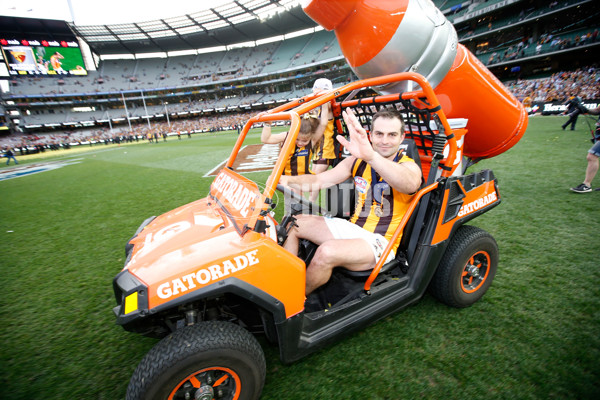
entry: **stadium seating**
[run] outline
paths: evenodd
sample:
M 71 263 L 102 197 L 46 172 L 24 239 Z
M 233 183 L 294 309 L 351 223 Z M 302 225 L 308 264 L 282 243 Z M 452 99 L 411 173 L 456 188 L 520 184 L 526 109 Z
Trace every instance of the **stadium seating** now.
M 88 76 L 58 79 L 48 78 L 22 78 L 11 83 L 11 93 L 15 95 L 44 95 L 84 93 L 91 94 L 106 92 L 115 92 L 191 86 L 199 84 L 276 73 L 294 67 L 300 67 L 309 64 L 343 58 L 341 51 L 333 33 L 325 31 L 319 31 L 314 34 L 262 45 L 255 47 L 244 47 L 223 51 L 165 58 L 103 60 L 97 71 L 89 71 Z
M 582 43 L 577 39 L 584 35 L 591 34 L 590 30 L 586 28 L 567 32 L 560 32 L 552 35 L 553 39 L 544 43 L 538 51 L 535 43 L 527 45 L 520 54 L 517 45 L 521 40 L 514 41 L 509 43 L 505 43 L 498 47 L 476 55 L 484 64 L 489 65 L 526 57 L 553 52 L 571 49 L 580 45 L 593 45 L 597 42 L 590 42 Z M 490 56 L 495 53 L 496 55 L 491 63 Z M 555 45 L 553 40 L 558 41 Z
M 294 60 L 302 56 L 302 51 L 310 39 L 306 36 L 300 36 L 280 42 L 280 46 L 275 51 L 267 61 L 267 65 L 263 68 L 262 73 L 271 73 L 287 69 L 294 61 Z
M 96 71 L 89 71 L 87 76 L 60 78 L 34 78 L 22 77 L 10 80 L 10 93 L 3 95 L 4 99 L 36 103 L 29 106 L 18 106 L 23 113 L 21 127 L 122 118 L 127 116 L 122 101 L 123 96 L 127 99 L 127 110 L 130 117 L 164 113 L 167 108 L 170 113 L 215 109 L 238 110 L 240 106 L 285 101 L 308 94 L 313 80 L 312 74 L 323 72 L 338 86 L 356 78 L 347 66 L 341 67 L 343 56 L 334 33 L 324 30 L 318 30 L 313 33 L 251 47 L 238 47 L 223 51 L 157 58 L 101 60 Z M 533 9 L 528 2 L 502 3 L 498 0 L 479 1 L 435 0 L 435 4 L 455 23 L 459 38 L 485 65 L 494 51 L 503 65 L 536 56 L 536 43 L 528 40 L 533 30 L 540 39 L 551 35 L 573 43 L 578 36 L 590 32 L 590 27 L 596 26 L 597 13 L 589 12 L 582 17 L 575 13 L 574 20 L 560 24 L 550 24 L 558 14 L 562 17 L 568 15 L 562 10 L 573 10 L 579 5 L 592 4 L 592 0 L 564 0 Z M 565 50 L 550 40 L 542 43 L 540 55 L 553 55 Z M 514 51 L 523 39 L 530 45 L 511 60 L 500 59 L 510 48 Z M 72 112 L 73 104 L 58 104 L 74 102 L 95 106 L 96 111 Z M 145 110 L 142 99 L 132 100 L 143 92 L 147 103 Z M 547 33 L 543 29 L 548 26 L 552 27 Z M 489 41 L 488 46 L 477 46 Z M 494 6 L 499 10 L 487 11 Z M 586 47 L 596 43 L 588 41 Z M 536 21 L 547 18 L 545 23 Z M 146 122 L 141 118 L 134 121 Z M 177 97 L 163 97 L 168 94 Z
M 442 11 L 451 10 L 456 7 L 460 5 L 466 5 L 470 4 L 470 1 L 460 0 L 433 0 L 434 4 Z

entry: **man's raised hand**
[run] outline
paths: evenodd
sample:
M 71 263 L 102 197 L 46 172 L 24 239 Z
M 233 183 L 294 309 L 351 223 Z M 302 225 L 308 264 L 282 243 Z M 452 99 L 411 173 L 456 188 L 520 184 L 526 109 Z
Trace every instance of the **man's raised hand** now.
M 357 118 L 351 109 L 346 109 L 342 114 L 350 135 L 350 141 L 341 136 L 337 136 L 337 140 L 355 157 L 369 162 L 374 156 L 374 151 L 368 137 L 366 130 L 361 125 Z

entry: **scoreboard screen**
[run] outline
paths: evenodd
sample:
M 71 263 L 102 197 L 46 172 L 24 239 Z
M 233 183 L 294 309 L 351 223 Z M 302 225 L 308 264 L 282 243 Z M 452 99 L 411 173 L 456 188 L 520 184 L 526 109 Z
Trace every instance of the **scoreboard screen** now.
M 0 38 L 0 46 L 10 75 L 87 75 L 81 51 L 77 42 L 60 42 L 42 40 L 41 42 L 24 40 L 20 42 L 16 40 L 8 40 Z
M 88 75 L 78 41 L 68 26 L 65 21 L 32 19 L 11 17 L 0 17 L 0 48 L 10 76 L 63 76 Z

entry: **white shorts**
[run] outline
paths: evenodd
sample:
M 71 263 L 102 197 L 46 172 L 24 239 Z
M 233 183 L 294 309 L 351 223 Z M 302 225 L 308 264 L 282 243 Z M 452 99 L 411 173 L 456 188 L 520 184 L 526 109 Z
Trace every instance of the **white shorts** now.
M 337 218 L 326 218 L 324 219 L 331 233 L 335 239 L 364 239 L 372 248 L 376 263 L 378 262 L 388 244 L 388 240 L 380 234 L 370 232 L 345 219 Z M 391 250 L 385 262 L 386 263 L 392 261 L 395 257 L 395 252 Z

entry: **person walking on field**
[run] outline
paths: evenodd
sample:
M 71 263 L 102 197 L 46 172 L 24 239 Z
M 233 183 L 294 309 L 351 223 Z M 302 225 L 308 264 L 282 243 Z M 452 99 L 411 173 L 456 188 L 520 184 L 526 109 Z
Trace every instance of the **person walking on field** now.
M 6 165 L 9 165 L 11 159 L 13 159 L 15 164 L 19 164 L 14 154 L 14 153 L 10 147 L 8 147 L 5 151 L 5 157 L 7 158 L 7 162 Z
M 586 111 L 583 106 L 581 98 L 575 92 L 567 101 L 565 104 L 567 105 L 567 110 L 565 113 L 570 117 L 562 126 L 563 131 L 571 124 L 571 130 L 575 130 L 575 127 L 579 114 Z
M 588 150 L 587 157 L 587 164 L 584 181 L 578 186 L 570 189 L 576 193 L 586 193 L 594 191 L 591 186 L 594 178 L 600 166 L 600 116 L 596 124 L 596 128 L 593 141 L 595 142 L 592 147 Z M 596 115 L 600 115 L 600 107 L 587 111 L 591 114 Z

